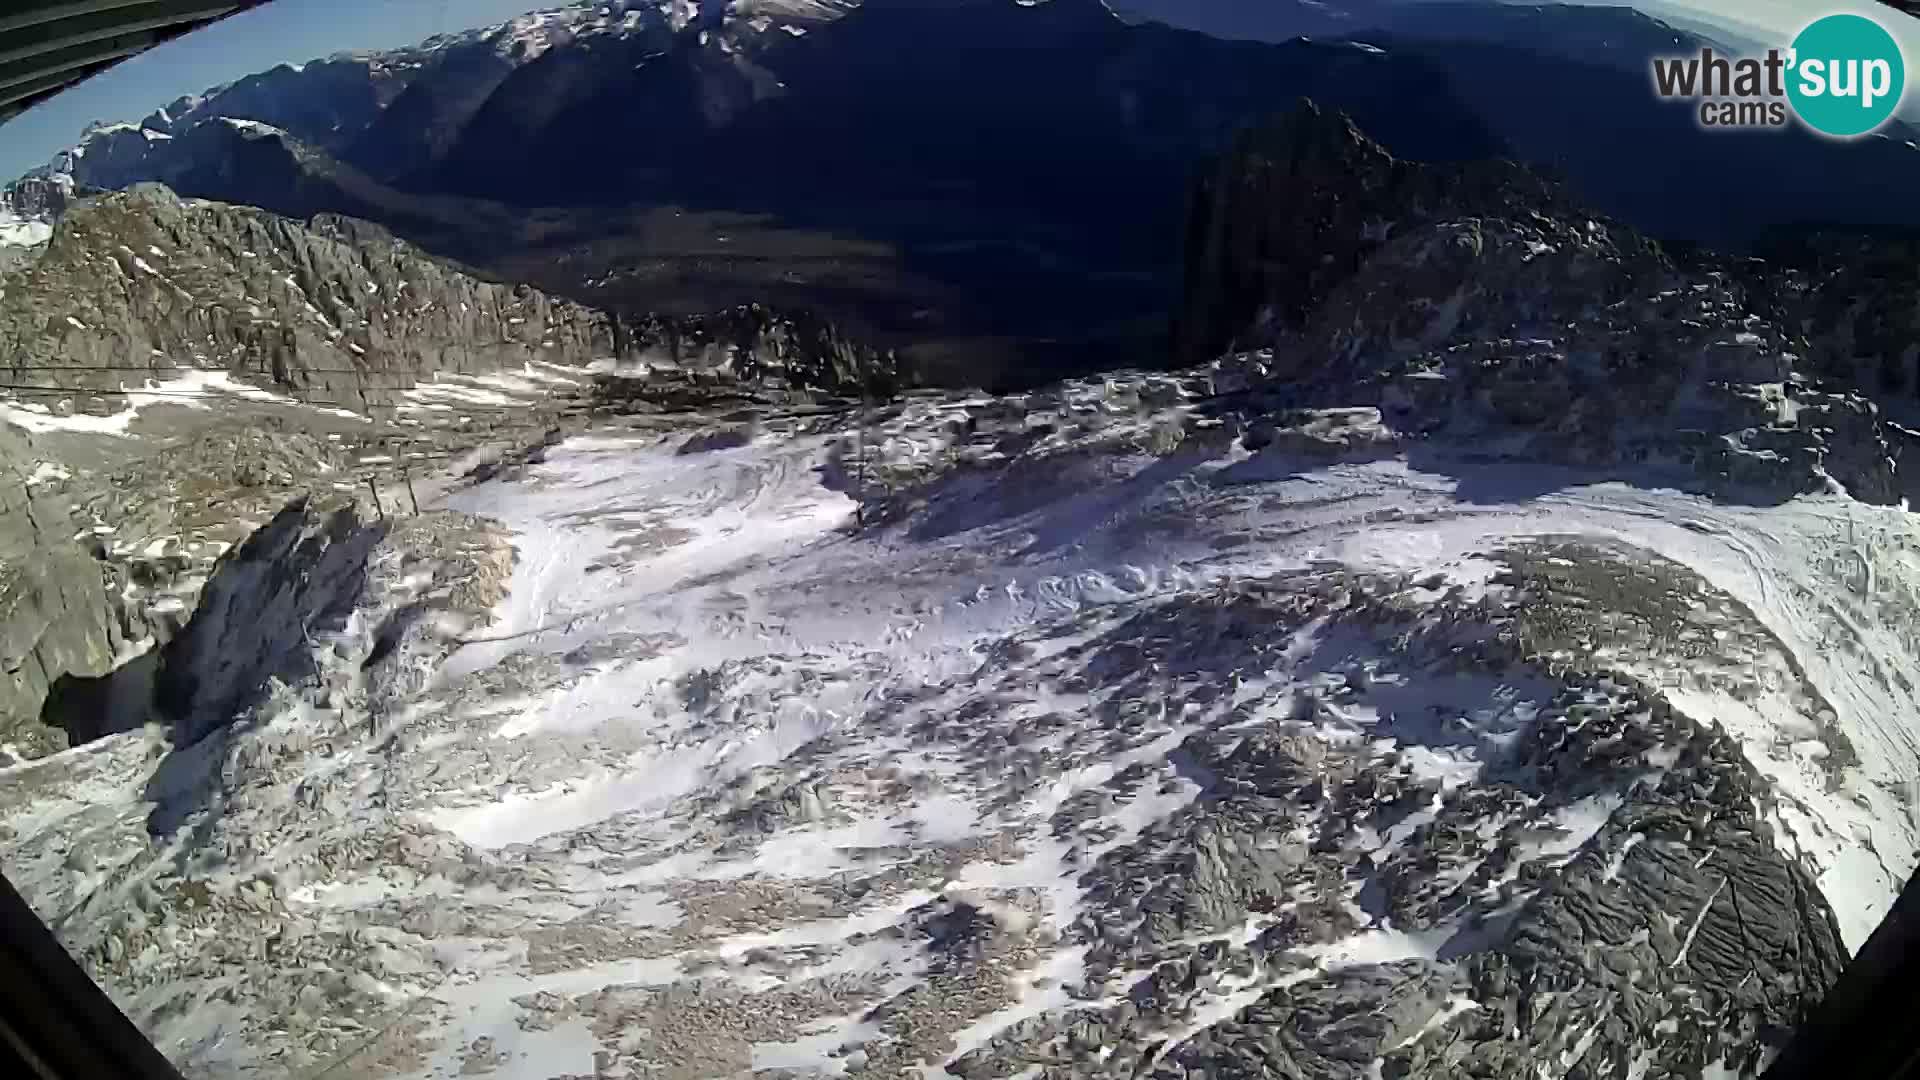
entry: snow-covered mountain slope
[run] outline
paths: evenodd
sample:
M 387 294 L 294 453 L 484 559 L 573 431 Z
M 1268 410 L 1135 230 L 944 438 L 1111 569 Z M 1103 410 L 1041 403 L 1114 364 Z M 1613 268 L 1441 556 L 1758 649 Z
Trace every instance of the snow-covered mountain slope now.
M 0 502 L 0 692 L 0 741 L 12 755 L 37 756 L 101 728 L 42 721 L 46 695 L 63 677 L 96 678 L 169 637 L 193 609 L 212 562 L 301 494 L 350 499 L 397 493 L 412 464 L 447 461 L 500 438 L 516 443 L 561 422 L 595 381 L 588 369 L 633 372 L 671 368 L 675 379 L 775 384 L 797 396 L 862 384 L 890 372 L 890 358 L 850 341 L 821 320 L 751 306 L 698 318 L 625 319 L 519 288 L 478 280 L 361 222 L 334 218 L 301 225 L 248 208 L 207 203 L 149 189 L 98 196 L 71 210 L 42 250 L 0 280 L 0 475 L 13 478 Z
M 349 1055 L 353 1075 L 1182 1076 L 1283 1059 L 1316 1076 L 1534 1076 L 1540 1063 L 1631 1076 L 1752 1075 L 1884 909 L 1915 861 L 1915 626 L 1920 536 L 1905 513 L 1824 496 L 1759 510 L 1540 470 L 1472 466 L 1441 475 L 1366 451 L 1375 415 L 1321 415 L 1255 453 L 1209 413 L 1190 380 L 1124 374 L 1015 399 L 918 396 L 872 416 L 867 430 L 769 411 L 636 422 L 565 442 L 372 542 L 363 592 L 326 595 L 333 569 L 280 586 L 273 551 L 305 549 L 312 567 L 335 567 L 360 527 L 292 519 L 238 560 L 220 595 L 252 596 L 253 628 L 319 611 L 280 659 L 251 644 L 274 635 L 214 622 L 200 655 L 250 656 L 235 678 L 276 670 L 233 723 L 187 750 L 135 731 L 0 773 L 0 859 L 142 1027 L 196 1075 L 284 1075 Z M 196 677 L 175 722 L 225 685 Z M 198 670 L 183 650 L 161 672 Z
M 16 727 L 79 745 L 0 770 L 0 865 L 141 1027 L 192 1075 L 1156 1077 L 1279 1073 L 1339 1080 L 1567 1075 L 1696 1080 L 1755 1075 L 1826 990 L 1920 860 L 1920 532 L 1910 511 L 1912 260 L 1846 237 L 1810 238 L 1807 262 L 1784 266 L 1673 256 L 1510 162 L 1432 168 L 1399 159 L 1311 102 L 1240 139 L 1206 169 L 1191 201 L 1179 371 L 1055 382 L 1028 394 L 896 392 L 888 354 L 855 345 L 828 323 L 744 307 L 707 318 L 624 319 L 463 276 L 352 220 L 312 228 L 157 193 L 105 197 L 68 216 L 32 269 L 0 279 L 0 344 L 61 361 L 33 390 L 115 403 L 110 415 L 18 401 L 2 407 L 0 494 L 0 649 Z M 194 437 L 149 441 L 172 417 L 108 363 L 132 341 L 192 404 Z M 302 375 L 391 378 L 342 414 L 296 399 Z M 486 460 L 455 452 L 492 430 L 482 408 L 527 438 Z M 359 498 L 401 456 L 407 496 Z M 810 386 L 862 399 L 795 403 Z

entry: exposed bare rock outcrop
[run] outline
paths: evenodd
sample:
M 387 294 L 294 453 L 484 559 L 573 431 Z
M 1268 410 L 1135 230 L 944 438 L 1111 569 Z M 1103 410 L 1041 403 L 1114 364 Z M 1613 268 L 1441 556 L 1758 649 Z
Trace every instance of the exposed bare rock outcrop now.
M 1675 257 L 1628 227 L 1583 210 L 1549 181 L 1507 162 L 1433 166 L 1396 160 L 1340 115 L 1305 102 L 1283 120 L 1245 135 L 1196 189 L 1191 213 L 1187 286 L 1176 335 L 1189 361 L 1236 352 L 1224 370 L 1286 405 L 1378 407 L 1391 427 L 1420 438 L 1446 438 L 1491 457 L 1626 472 L 1664 472 L 1676 482 L 1724 496 L 1772 501 L 1839 486 L 1867 502 L 1894 503 L 1920 494 L 1920 442 L 1881 408 L 1886 389 L 1902 385 L 1913 358 L 1893 346 L 1896 327 L 1910 323 L 1914 292 L 1860 251 L 1829 251 L 1812 275 L 1795 264 L 1722 263 L 1706 255 Z M 1856 276 L 1875 285 L 1864 302 L 1848 303 Z
M 306 224 L 243 207 L 183 199 L 150 186 L 93 199 L 66 215 L 40 259 L 0 283 L 0 370 L 17 383 L 89 386 L 108 393 L 146 371 L 158 376 L 182 367 L 216 368 L 351 407 L 390 404 L 395 394 L 437 374 L 478 374 L 535 361 L 579 367 L 593 360 L 639 360 L 675 330 L 660 319 L 626 328 L 617 317 L 524 287 L 486 282 L 421 252 L 366 221 L 323 215 Z M 837 378 L 833 364 L 810 365 L 805 353 L 811 338 L 787 332 L 773 357 L 749 368 L 784 367 L 792 379 Z M 681 363 L 729 365 L 731 354 L 682 355 Z M 757 339 L 768 340 L 777 317 L 761 314 Z M 825 343 L 827 359 L 840 347 L 837 337 Z

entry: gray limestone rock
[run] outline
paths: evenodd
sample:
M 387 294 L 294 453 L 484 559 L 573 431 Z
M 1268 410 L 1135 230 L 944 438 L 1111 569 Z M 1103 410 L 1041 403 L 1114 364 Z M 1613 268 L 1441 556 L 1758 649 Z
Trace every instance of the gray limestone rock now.
M 161 716 L 174 726 L 176 745 L 188 745 L 247 709 L 266 688 L 269 678 L 294 682 L 311 674 L 311 643 L 352 611 L 364 587 L 370 554 L 386 533 L 384 526 L 362 523 L 350 509 L 332 510 L 297 501 L 220 561 L 183 633 L 163 647 L 155 680 L 155 704 Z
M 304 224 L 249 208 L 179 198 L 156 184 L 85 199 L 67 212 L 40 259 L 0 280 L 0 371 L 17 384 L 88 387 L 106 398 L 141 373 L 161 377 L 184 367 L 222 370 L 316 403 L 361 411 L 393 404 L 396 394 L 440 374 L 480 374 L 535 362 L 577 367 L 599 358 L 629 368 L 653 362 L 723 382 L 773 379 L 781 386 L 832 388 L 881 369 L 821 319 L 781 316 L 754 306 L 710 318 L 626 320 L 518 285 L 484 282 L 364 221 L 323 214 Z
M 1719 496 L 1771 502 L 1839 486 L 1866 502 L 1896 503 L 1914 492 L 1908 438 L 1892 420 L 1911 414 L 1911 356 L 1894 349 L 1915 289 L 1894 251 L 1834 241 L 1778 266 L 1667 253 L 1631 229 L 1584 210 L 1556 185 L 1509 162 L 1427 165 L 1397 160 L 1339 116 L 1305 102 L 1290 115 L 1242 137 L 1196 188 L 1190 220 L 1186 296 L 1175 334 L 1189 363 L 1241 348 L 1227 366 L 1259 369 L 1249 381 L 1290 406 L 1377 407 L 1388 431 L 1465 447 L 1489 457 L 1633 474 L 1656 472 Z M 1250 449 L 1276 445 L 1268 418 L 1250 420 Z M 1854 309 L 1850 298 L 1855 280 L 1867 295 Z

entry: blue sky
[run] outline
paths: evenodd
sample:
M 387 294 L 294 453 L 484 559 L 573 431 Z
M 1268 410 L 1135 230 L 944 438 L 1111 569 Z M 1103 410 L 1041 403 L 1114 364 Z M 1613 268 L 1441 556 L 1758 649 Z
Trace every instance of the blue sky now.
M 92 120 L 137 121 L 165 102 L 287 62 L 298 63 L 347 50 L 390 48 L 417 42 L 433 35 L 495 23 L 526 11 L 562 6 L 563 0 L 276 0 L 137 56 L 0 126 L 0 179 L 9 179 L 40 165 L 75 142 L 81 130 Z
M 94 120 L 138 120 L 167 101 L 287 62 L 302 62 L 346 50 L 387 48 L 414 43 L 434 35 L 498 22 L 525 11 L 561 6 L 563 0 L 276 0 L 136 57 L 0 126 L 0 178 L 11 178 L 47 162 L 54 154 L 73 144 L 86 124 Z M 1874 14 L 1901 39 L 1911 64 L 1920 61 L 1920 22 L 1866 0 L 1640 0 L 1632 5 L 1656 17 L 1674 16 L 1709 25 L 1733 26 L 1752 40 L 1783 43 L 1811 18 L 1842 9 Z M 1909 115 L 1920 108 L 1920 94 L 1909 98 Z

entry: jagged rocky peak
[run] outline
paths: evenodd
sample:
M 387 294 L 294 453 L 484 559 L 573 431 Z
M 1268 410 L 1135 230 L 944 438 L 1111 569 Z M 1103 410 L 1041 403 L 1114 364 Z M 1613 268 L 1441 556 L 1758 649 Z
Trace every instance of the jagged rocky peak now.
M 845 395 L 886 396 L 901 386 L 902 370 L 896 353 L 859 342 L 825 319 L 809 312 L 784 312 L 759 304 L 748 304 L 704 315 L 682 316 L 650 315 L 618 323 L 620 363 L 602 366 L 596 380 L 598 400 L 607 403 L 638 400 L 697 402 L 703 389 L 722 382 L 754 387 L 761 393 L 823 391 Z
M 199 152 L 176 142 L 221 121 L 242 121 L 273 129 L 327 153 L 345 155 L 386 179 L 423 165 L 436 137 L 431 128 L 462 124 L 516 67 L 537 61 L 554 48 L 597 37 L 666 39 L 701 27 L 749 38 L 778 27 L 804 28 L 837 19 L 859 4 L 850 0 L 736 0 L 718 3 L 683 0 L 585 0 L 519 15 L 497 24 L 434 37 L 417 45 L 382 51 L 338 54 L 300 64 L 283 64 L 167 103 L 137 123 L 97 121 L 87 126 L 76 144 L 33 173 L 38 179 L 64 177 L 95 187 L 117 189 L 184 170 Z
M 285 387 L 328 391 L 330 398 L 374 396 L 434 372 L 482 372 L 533 358 L 578 363 L 611 344 L 600 314 L 529 290 L 482 282 L 401 242 L 361 230 L 348 239 L 332 237 L 324 221 L 313 227 L 247 208 L 179 198 L 163 188 L 147 186 L 84 201 L 66 216 L 42 257 L 9 280 L 0 302 L 0 340 L 24 381 L 113 388 L 134 368 L 209 367 L 250 374 Z
M 1886 330 L 1920 293 L 1910 280 L 1883 274 L 1871 304 L 1842 303 L 1866 260 L 1855 251 L 1849 272 L 1809 274 L 1795 266 L 1669 253 L 1634 230 L 1584 209 L 1557 185 L 1509 161 L 1432 165 L 1396 160 L 1339 114 L 1304 103 L 1289 116 L 1240 138 L 1196 188 L 1190 215 L 1187 278 L 1177 337 L 1190 360 L 1234 352 L 1232 367 L 1273 388 L 1285 386 L 1293 404 L 1379 407 L 1390 426 L 1412 437 L 1461 440 L 1497 457 L 1615 470 L 1662 470 L 1684 486 L 1769 501 L 1839 487 L 1868 502 L 1891 503 L 1920 495 L 1920 439 L 1884 415 L 1885 370 L 1912 363 L 1911 352 L 1863 365 L 1855 344 L 1872 338 L 1893 349 Z
M 43 256 L 8 280 L 0 301 L 0 367 L 13 366 L 16 381 L 113 389 L 128 380 L 128 367 L 162 373 L 180 367 L 214 368 L 339 402 L 381 404 L 415 382 L 441 374 L 483 373 L 534 361 L 575 366 L 637 358 L 673 336 L 689 341 L 730 319 L 694 320 L 682 332 L 672 320 L 645 319 L 630 331 L 612 314 L 549 296 L 531 287 L 484 282 L 368 223 L 327 214 L 304 224 L 245 207 L 179 198 L 164 188 L 149 185 L 84 201 L 65 217 Z M 725 332 L 729 351 L 680 355 L 682 366 L 714 365 L 720 374 L 752 378 L 779 368 L 791 380 L 839 379 L 850 346 L 824 324 L 760 312 L 747 318 L 752 333 Z
M 1183 358 L 1199 363 L 1213 357 L 1257 323 L 1300 326 L 1336 285 L 1352 276 L 1397 230 L 1450 217 L 1508 214 L 1564 216 L 1585 230 L 1589 221 L 1612 237 L 1615 229 L 1578 208 L 1558 184 L 1507 160 L 1435 164 L 1397 159 L 1343 113 L 1304 99 L 1269 123 L 1243 131 L 1202 176 L 1191 197 L 1187 229 L 1185 291 L 1177 337 Z M 1653 249 L 1643 241 L 1627 245 Z
M 1331 283 L 1351 274 L 1376 239 L 1379 224 L 1405 201 L 1405 187 L 1415 171 L 1360 132 L 1350 119 L 1303 100 L 1293 111 L 1260 128 L 1244 130 L 1195 187 L 1187 225 L 1185 295 L 1175 340 L 1183 359 L 1200 362 L 1216 354 L 1268 310 L 1297 323 Z
M 1890 410 L 1911 421 L 1920 398 L 1920 235 L 1911 229 L 1848 229 L 1828 228 L 1779 230 L 1760 247 L 1764 258 L 1736 263 L 1731 268 L 1760 308 L 1776 321 L 1799 330 L 1809 372 L 1877 395 Z

